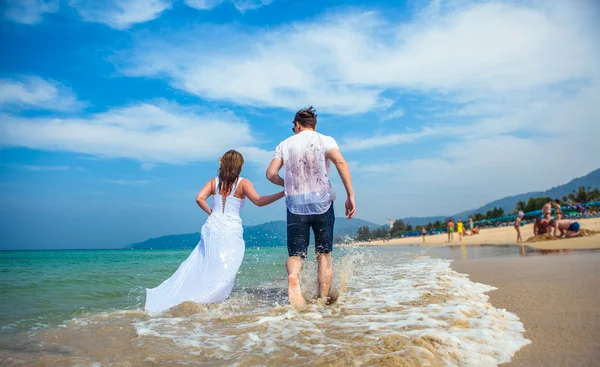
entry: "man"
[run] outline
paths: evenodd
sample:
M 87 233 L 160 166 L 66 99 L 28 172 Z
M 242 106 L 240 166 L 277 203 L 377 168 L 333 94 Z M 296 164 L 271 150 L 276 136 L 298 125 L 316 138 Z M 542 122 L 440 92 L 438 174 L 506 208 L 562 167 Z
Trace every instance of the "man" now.
M 570 238 L 583 236 L 583 234 L 580 230 L 580 225 L 577 221 L 573 220 L 551 220 L 549 224 L 553 229 L 553 235 L 558 238 L 557 233 L 560 229 L 561 233 L 561 237 L 565 230 L 566 231 L 565 236 L 566 238 Z
M 549 220 L 551 219 L 552 205 L 552 201 L 550 200 L 543 206 L 542 210 L 543 218 Z
M 305 304 L 299 281 L 299 274 L 308 250 L 311 227 L 315 238 L 315 249 L 318 266 L 319 297 L 326 302 L 335 301 L 337 291 L 330 294 L 333 271 L 331 254 L 333 245 L 334 214 L 333 203 L 335 196 L 329 180 L 330 161 L 335 165 L 344 185 L 347 195 L 345 206 L 347 219 L 351 219 L 355 214 L 356 208 L 351 176 L 349 168 L 334 139 L 316 132 L 317 116 L 312 106 L 296 113 L 293 122 L 293 136 L 283 141 L 277 146 L 274 157 L 267 170 L 267 178 L 273 183 L 284 187 L 287 211 L 287 243 L 289 257 L 286 264 L 288 275 L 288 288 L 290 303 L 295 307 L 301 307 Z M 278 175 L 283 166 L 285 171 L 285 180 Z
M 549 225 L 547 220 L 538 217 L 535 221 L 533 227 L 533 232 L 534 236 L 536 236 L 548 233 L 549 229 Z

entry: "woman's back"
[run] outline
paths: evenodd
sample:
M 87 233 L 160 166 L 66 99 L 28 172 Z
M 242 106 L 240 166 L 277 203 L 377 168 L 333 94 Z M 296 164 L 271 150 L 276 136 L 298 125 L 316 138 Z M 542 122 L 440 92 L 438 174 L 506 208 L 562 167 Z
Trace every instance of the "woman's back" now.
M 223 191 L 219 192 L 219 178 L 215 177 L 215 190 L 213 208 L 213 214 L 221 213 L 222 214 L 235 214 L 239 215 L 241 209 L 245 203 L 245 199 L 243 196 L 242 188 L 240 184 L 244 178 L 239 177 L 231 189 L 229 193 Z

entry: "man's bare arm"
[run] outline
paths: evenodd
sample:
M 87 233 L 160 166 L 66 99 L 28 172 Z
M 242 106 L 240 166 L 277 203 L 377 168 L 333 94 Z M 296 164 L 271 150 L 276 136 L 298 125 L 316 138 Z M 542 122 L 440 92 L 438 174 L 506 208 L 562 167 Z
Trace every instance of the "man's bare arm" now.
M 347 199 L 345 204 L 346 208 L 346 216 L 349 220 L 355 215 L 356 211 L 356 207 L 352 182 L 351 174 L 347 163 L 339 150 L 340 149 L 332 149 L 327 152 L 327 158 L 331 160 L 335 166 L 341 178 L 345 188 L 347 195 Z
M 283 159 L 281 158 L 274 158 L 267 169 L 266 174 L 267 179 L 274 184 L 280 186 L 284 187 L 284 182 L 283 178 L 280 177 L 279 172 L 283 165 Z
M 327 152 L 327 158 L 330 159 L 335 166 L 341 178 L 345 188 L 348 197 L 354 197 L 354 191 L 353 191 L 351 174 L 347 163 L 341 153 L 338 149 L 332 149 Z

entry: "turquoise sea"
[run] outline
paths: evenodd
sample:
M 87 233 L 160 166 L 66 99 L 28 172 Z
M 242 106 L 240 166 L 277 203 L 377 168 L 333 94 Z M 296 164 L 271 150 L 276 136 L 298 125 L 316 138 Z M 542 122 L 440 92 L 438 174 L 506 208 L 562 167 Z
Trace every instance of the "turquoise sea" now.
M 494 308 L 484 294 L 493 287 L 471 282 L 468 277 L 452 271 L 449 260 L 432 258 L 419 246 L 392 247 L 336 247 L 334 253 L 334 285 L 340 292 L 339 301 L 331 307 L 312 301 L 306 309 L 296 310 L 288 305 L 286 290 L 286 248 L 248 248 L 231 297 L 220 305 L 201 305 L 185 303 L 161 315 L 149 315 L 143 311 L 145 288 L 156 286 L 174 272 L 192 250 L 93 250 L 71 251 L 0 251 L 0 366 L 97 366 L 230 365 L 391 365 L 419 365 L 424 364 L 461 365 L 466 360 L 478 361 L 478 366 L 493 365 L 509 360 L 513 353 L 528 342 L 523 336 L 523 327 L 516 315 Z M 315 262 L 310 258 L 300 276 L 306 298 L 310 300 L 316 295 Z
M 171 275 L 192 250 L 88 250 L 24 251 L 0 251 L 0 297 L 4 300 L 0 305 L 0 322 L 3 339 L 12 335 L 49 326 L 55 326 L 74 317 L 97 312 L 143 308 L 145 297 L 145 288 L 154 287 Z M 237 279 L 236 291 L 260 283 L 265 278 L 285 284 L 286 274 L 284 265 L 287 255 L 286 248 L 247 248 L 240 275 Z

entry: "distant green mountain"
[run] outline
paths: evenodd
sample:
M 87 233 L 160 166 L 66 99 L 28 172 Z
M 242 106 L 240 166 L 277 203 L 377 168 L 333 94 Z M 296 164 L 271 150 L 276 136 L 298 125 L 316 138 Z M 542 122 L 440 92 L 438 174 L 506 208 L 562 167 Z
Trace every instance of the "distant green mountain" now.
M 273 221 L 258 225 L 244 227 L 244 239 L 248 247 L 265 247 L 286 246 L 286 221 Z M 195 247 L 200 238 L 200 233 L 196 233 L 169 235 L 156 238 L 152 238 L 145 241 L 128 245 L 124 248 L 143 249 L 170 249 L 191 248 Z M 368 226 L 374 229 L 382 226 L 367 221 L 355 218 L 350 221 L 344 218 L 336 218 L 334 229 L 334 236 L 355 235 L 359 226 Z
M 459 219 L 466 219 L 475 213 L 485 213 L 495 207 L 501 208 L 508 213 L 514 209 L 518 201 L 526 201 L 532 197 L 542 197 L 561 198 L 567 195 L 581 186 L 595 188 L 600 188 L 600 168 L 582 177 L 576 178 L 566 184 L 554 187 L 545 191 L 531 192 L 518 195 L 505 197 L 491 202 L 476 209 L 469 210 L 452 215 L 424 217 L 417 217 L 401 218 L 405 223 L 409 223 L 413 225 L 422 225 L 434 222 L 437 220 L 444 221 L 449 217 L 453 217 Z

